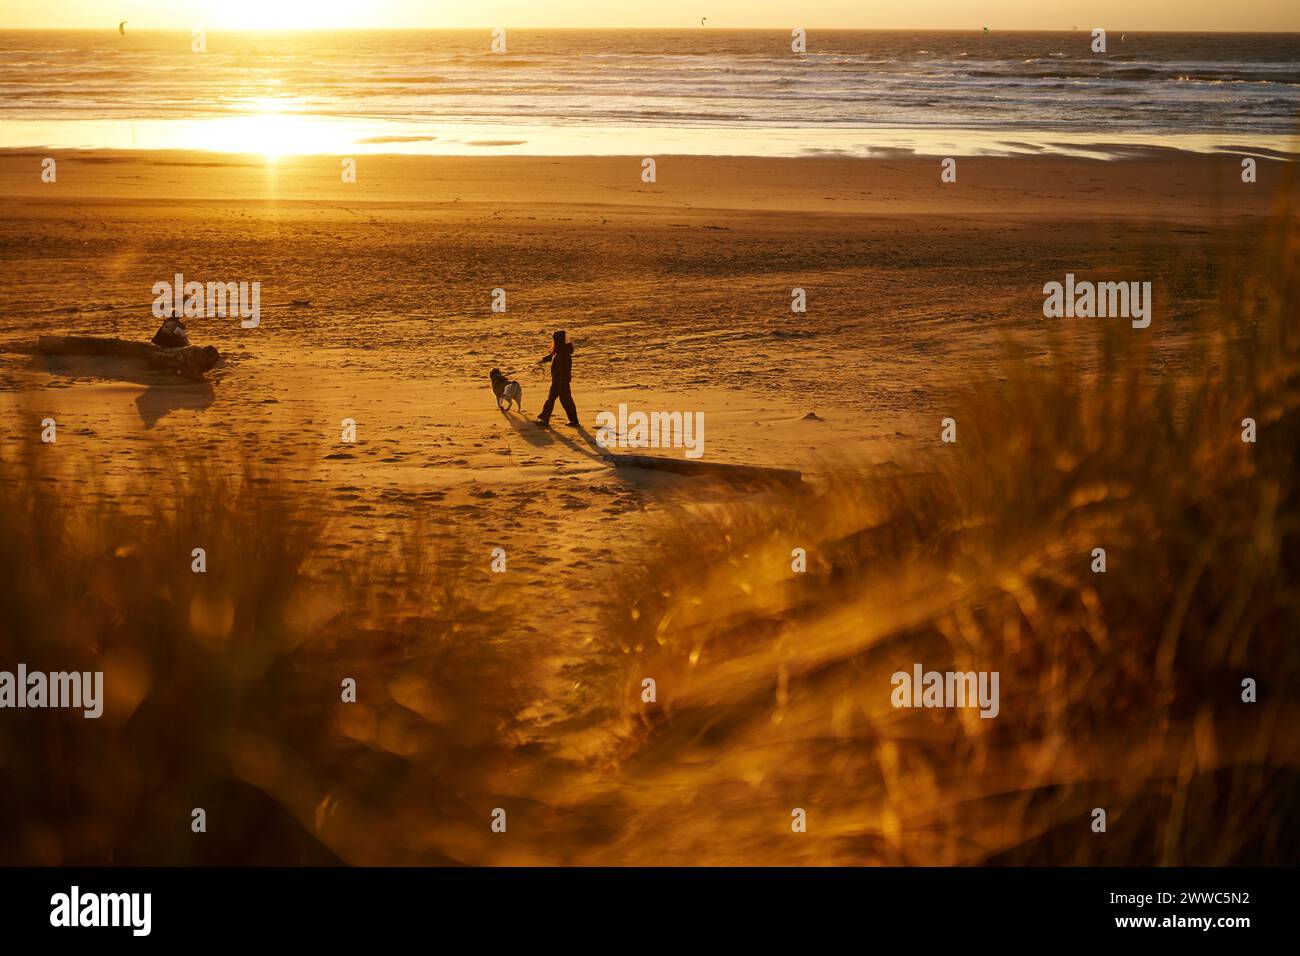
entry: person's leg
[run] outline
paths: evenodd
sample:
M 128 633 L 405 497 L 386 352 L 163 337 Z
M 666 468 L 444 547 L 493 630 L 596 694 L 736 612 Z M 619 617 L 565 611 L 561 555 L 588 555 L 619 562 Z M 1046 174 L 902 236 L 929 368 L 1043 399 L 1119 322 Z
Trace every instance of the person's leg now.
M 547 398 L 538 417 L 538 421 L 545 421 L 549 419 L 553 411 L 554 405 L 559 395 L 559 385 L 553 381 Z
M 566 383 L 560 393 L 559 397 L 562 405 L 568 417 L 569 424 L 578 424 L 578 417 L 575 403 L 571 393 L 571 389 L 570 385 Z

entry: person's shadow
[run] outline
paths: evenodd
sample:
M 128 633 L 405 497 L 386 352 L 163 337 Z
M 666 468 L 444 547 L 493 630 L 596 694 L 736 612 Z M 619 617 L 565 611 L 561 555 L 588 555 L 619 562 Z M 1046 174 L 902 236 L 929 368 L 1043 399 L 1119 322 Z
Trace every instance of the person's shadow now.
M 173 379 L 149 385 L 134 401 L 145 428 L 152 429 L 162 417 L 181 408 L 199 411 L 205 410 L 214 402 L 215 394 L 212 383 L 205 381 L 192 382 L 178 381 Z
M 134 360 L 105 356 L 58 356 L 38 355 L 33 359 L 37 367 L 54 375 L 69 379 L 88 378 L 142 385 L 146 388 L 134 401 L 145 429 L 151 429 L 166 415 L 181 409 L 204 411 L 216 400 L 212 382 L 187 380 L 169 372 L 153 370 Z
M 552 426 L 542 426 L 527 418 L 501 410 L 502 414 L 519 435 L 527 442 L 535 447 L 543 447 L 556 444 L 565 446 L 583 455 L 602 462 L 609 462 L 612 456 L 596 442 L 593 436 L 582 426 L 574 427 L 566 425 Z M 581 441 L 576 441 L 567 434 L 570 430 L 579 437 Z

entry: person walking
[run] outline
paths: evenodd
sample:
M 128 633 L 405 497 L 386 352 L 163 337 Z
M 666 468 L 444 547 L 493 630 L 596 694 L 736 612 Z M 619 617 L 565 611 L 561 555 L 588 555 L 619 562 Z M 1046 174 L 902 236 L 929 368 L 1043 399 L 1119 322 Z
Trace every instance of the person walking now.
M 553 345 L 550 353 L 540 360 L 541 364 L 551 363 L 551 386 L 549 394 L 537 419 L 538 424 L 548 425 L 557 398 L 568 416 L 567 424 L 576 427 L 581 426 L 571 391 L 572 360 L 574 345 L 566 341 L 566 333 L 562 330 L 558 330 L 553 333 Z

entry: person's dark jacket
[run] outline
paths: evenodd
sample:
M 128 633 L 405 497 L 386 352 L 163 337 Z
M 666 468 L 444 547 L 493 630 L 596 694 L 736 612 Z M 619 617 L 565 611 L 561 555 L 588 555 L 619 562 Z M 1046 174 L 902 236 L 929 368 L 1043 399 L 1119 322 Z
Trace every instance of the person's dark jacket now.
M 553 383 L 564 384 L 570 384 L 572 372 L 572 359 L 574 347 L 572 343 L 564 342 L 556 344 L 554 351 L 541 361 L 551 363 L 551 378 Z
M 188 335 L 184 325 L 178 318 L 168 317 L 153 338 L 151 343 L 166 348 L 182 348 L 189 345 Z

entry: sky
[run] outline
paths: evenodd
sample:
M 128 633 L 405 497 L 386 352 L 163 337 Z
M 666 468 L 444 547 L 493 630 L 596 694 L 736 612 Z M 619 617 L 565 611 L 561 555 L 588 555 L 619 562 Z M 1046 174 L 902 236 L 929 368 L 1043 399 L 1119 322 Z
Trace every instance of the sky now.
M 252 0 L 0 0 L 0 28 L 47 28 L 114 29 L 121 19 L 136 29 L 263 29 L 529 27 L 803 28 L 924 29 L 1092 29 L 1216 31 L 1300 31 L 1300 0 L 969 0 L 904 0 L 898 3 L 861 0 L 581 0 Z

